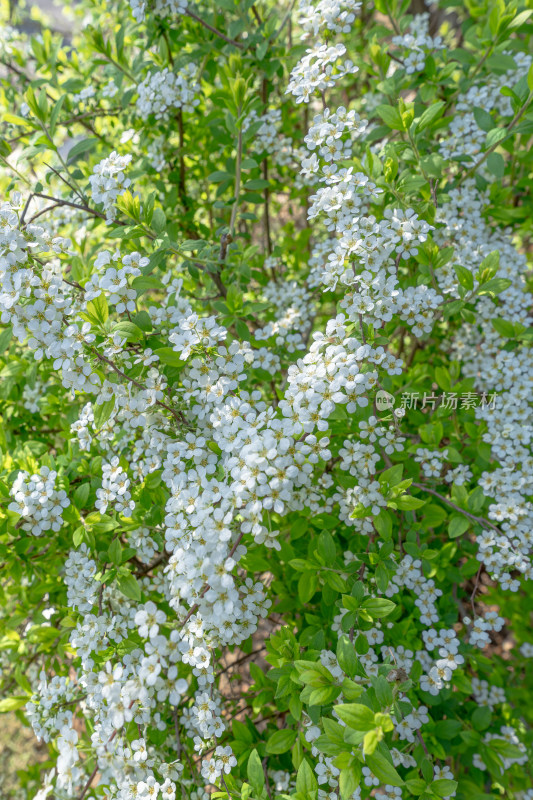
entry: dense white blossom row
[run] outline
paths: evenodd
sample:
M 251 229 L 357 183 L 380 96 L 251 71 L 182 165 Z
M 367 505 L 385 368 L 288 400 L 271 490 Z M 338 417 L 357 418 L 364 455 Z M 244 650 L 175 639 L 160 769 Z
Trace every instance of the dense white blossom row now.
M 377 477 L 381 461 L 407 447 L 398 418 L 384 424 L 371 405 L 383 378 L 402 374 L 403 362 L 384 348 L 366 342 L 365 325 L 380 327 L 394 318 L 406 324 L 414 338 L 430 333 L 448 296 L 457 297 L 457 281 L 451 268 L 435 269 L 435 285 L 408 283 L 404 265 L 432 235 L 439 247 L 454 246 L 454 259 L 475 274 L 486 255 L 500 251 L 499 275 L 512 281 L 496 304 L 486 296 L 475 299 L 480 325 L 465 325 L 452 347 L 480 389 L 506 391 L 501 406 L 475 410 L 499 466 L 484 473 L 479 485 L 493 502 L 477 543 L 478 558 L 504 589 L 518 589 L 517 573 L 531 579 L 532 420 L 526 402 L 533 378 L 525 350 L 506 351 L 490 320 L 495 317 L 525 324 L 532 298 L 524 291 L 526 263 L 507 237 L 489 227 L 483 217 L 484 196 L 467 181 L 438 209 L 436 225 L 429 225 L 412 208 L 385 208 L 379 219 L 369 212 L 383 193 L 366 174 L 338 165 L 352 156 L 368 124 L 353 110 L 326 107 L 324 92 L 355 70 L 342 43 L 330 44 L 330 34 L 349 34 L 359 3 L 301 0 L 299 8 L 304 36 L 325 36 L 314 43 L 292 72 L 288 90 L 298 104 L 322 97 L 325 108 L 315 115 L 305 137 L 306 152 L 273 135 L 281 117 L 277 109 L 250 115 L 245 127 L 260 122 L 254 147 L 285 167 L 299 157 L 302 178 L 313 185 L 308 220 L 325 234 L 314 246 L 306 285 L 287 280 L 273 258 L 266 263 L 277 277 L 263 291 L 273 318 L 254 331 L 255 346 L 234 340 L 216 318 L 194 312 L 175 274 L 165 276 L 160 302 L 147 308 L 153 326 L 183 362 L 178 382 L 169 386 L 152 351 L 138 352 L 120 332 L 101 331 L 88 318 L 96 300 L 104 297 L 113 314 L 125 319 L 137 310 L 138 293 L 134 282 L 148 262 L 147 254 L 100 251 L 82 287 L 63 278 L 62 258 L 72 244 L 41 226 L 20 224 L 22 197 L 0 205 L 0 317 L 39 360 L 50 360 L 65 388 L 88 399 L 71 429 L 82 451 L 101 456 L 95 506 L 102 514 L 120 513 L 128 527 L 124 534 L 138 561 L 137 578 L 148 601 L 132 602 L 102 573 L 86 544 L 70 551 L 63 574 L 69 608 L 79 615 L 69 641 L 81 662 L 69 679 L 42 675 L 27 710 L 37 736 L 58 745 L 55 788 L 71 797 L 88 778 L 70 703 L 82 692 L 82 708 L 92 717 L 91 741 L 100 783 L 108 800 L 171 800 L 191 787 L 175 732 L 191 740 L 207 787 L 238 763 L 230 748 L 217 742 L 226 729 L 224 701 L 217 684 L 215 649 L 241 644 L 253 634 L 272 606 L 265 584 L 246 575 L 242 565 L 250 541 L 278 550 L 282 534 L 274 517 L 304 510 L 334 513 L 358 534 L 374 535 L 374 519 L 389 502 Z M 505 622 L 495 611 L 462 618 L 464 632 L 459 634 L 439 617 L 441 590 L 434 579 L 425 577 L 421 559 L 406 554 L 397 562 L 385 595 L 396 599 L 413 592 L 424 645 L 417 653 L 398 644 L 394 624 L 364 630 L 369 650 L 359 658 L 370 678 L 387 662 L 409 675 L 417 661 L 424 667 L 417 688 L 433 697 L 447 689 L 472 646 L 483 648 Z M 36 535 L 59 530 L 68 499 L 53 470 L 43 466 L 37 475 L 19 471 L 12 486 L 10 510 L 20 515 L 25 529 Z M 174 109 L 191 110 L 197 103 L 196 65 L 151 73 L 139 86 L 138 114 L 162 119 Z M 125 173 L 133 158 L 113 153 L 97 165 L 89 179 L 92 200 L 111 223 L 117 216 L 116 198 L 133 186 Z M 425 481 L 472 488 L 473 471 L 462 463 L 450 469 L 447 449 L 418 447 L 414 455 Z M 428 707 L 402 698 L 412 709 L 394 722 L 394 764 L 415 767 L 410 751 L 429 720 Z M 134 496 L 145 480 L 158 472 L 170 494 L 161 523 L 150 528 Z M 306 718 L 305 735 L 314 757 L 320 800 L 326 800 L 338 786 L 339 769 L 312 744 L 322 732 Z M 405 63 L 406 72 L 421 69 L 422 55 L 440 48 L 419 18 L 410 34 L 393 42 L 412 51 Z M 261 392 L 239 388 L 257 368 L 276 376 L 283 367 L 287 378 L 279 397 L 269 405 Z M 331 431 L 332 415 L 370 410 L 354 435 L 337 444 Z M 341 292 L 340 310 L 311 335 L 319 290 Z M 502 688 L 474 678 L 473 695 L 479 704 L 494 708 L 506 700 Z M 381 798 L 402 798 L 401 789 L 385 785 L 365 765 L 363 782 Z M 333 651 L 323 650 L 319 659 L 336 680 L 345 677 Z M 155 2 L 155 15 L 185 14 L 187 2 Z M 465 134 L 455 125 L 441 152 L 454 155 Z M 496 736 L 525 749 L 513 728 L 505 727 Z M 149 727 L 164 734 L 162 750 L 146 743 Z M 97 429 L 98 407 L 113 400 L 109 418 Z M 490 94 L 461 98 L 465 113 Z M 130 743 L 124 726 L 131 721 L 138 727 L 139 737 Z M 145 19 L 145 3 L 131 3 L 136 20 Z M 435 767 L 435 778 L 452 778 L 449 767 Z M 289 779 L 282 772 L 272 777 L 285 792 Z M 341 634 L 344 610 L 339 610 L 332 631 Z M 35 409 L 37 396 L 28 390 L 24 401 Z M 338 456 L 338 473 L 324 467 Z M 509 110 L 504 102 L 494 110 L 505 116 Z M 476 153 L 477 133 L 466 148 Z M 143 569 L 155 558 L 159 569 Z M 121 655 L 107 655 L 119 643 Z M 477 754 L 474 765 L 486 768 Z

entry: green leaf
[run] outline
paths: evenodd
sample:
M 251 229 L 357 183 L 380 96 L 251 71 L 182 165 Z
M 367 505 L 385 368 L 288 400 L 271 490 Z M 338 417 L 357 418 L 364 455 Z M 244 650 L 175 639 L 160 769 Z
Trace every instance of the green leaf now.
M 134 278 L 131 284 L 132 288 L 136 291 L 138 296 L 151 289 L 163 291 L 165 288 L 163 283 L 157 278 L 151 275 L 141 275 L 135 278 Z M 139 312 L 143 314 L 148 312 Z
M 337 705 L 334 707 L 336 712 L 342 721 L 351 729 L 357 731 L 367 731 L 375 728 L 374 716 L 374 712 L 368 707 L 364 705 L 355 703 Z
M 442 798 L 449 797 L 450 795 L 454 794 L 457 789 L 458 785 L 457 781 L 446 779 L 440 779 L 431 783 L 429 788 L 437 795 Z
M 495 126 L 494 120 L 488 112 L 478 106 L 473 109 L 473 114 L 477 124 L 480 129 L 486 132 L 491 131 Z
M 396 177 L 398 173 L 399 169 L 399 165 L 398 160 L 394 152 L 389 152 L 386 157 L 383 164 L 383 173 L 385 178 L 389 183 L 393 181 Z
M 78 142 L 69 150 L 67 158 L 69 162 L 73 161 L 79 156 L 83 154 L 91 151 L 95 148 L 98 143 L 98 138 L 87 138 Z
M 253 735 L 247 726 L 243 723 L 238 720 L 234 719 L 232 722 L 232 731 L 234 738 L 242 742 L 247 745 L 251 745 L 253 741 Z
M 410 495 L 404 495 L 394 499 L 394 504 L 398 510 L 414 510 L 419 508 L 423 506 L 427 501 Z
M 306 759 L 304 757 L 298 769 L 296 783 L 296 791 L 308 797 L 313 797 L 317 795 L 318 791 L 318 784 L 313 770 Z
M 376 107 L 376 112 L 389 128 L 400 130 L 405 130 L 402 118 L 398 109 L 389 105 L 383 104 Z
M 55 104 L 50 117 L 49 126 L 51 135 L 53 136 L 55 132 L 57 121 L 63 105 L 68 95 L 62 95 L 59 99 Z
M 490 707 L 486 706 L 479 706 L 473 713 L 471 718 L 472 724 L 476 731 L 480 731 L 485 730 L 490 725 L 492 717 L 492 713 Z
M 366 764 L 377 778 L 384 783 L 394 786 L 402 786 L 404 782 L 394 767 L 392 763 L 385 758 L 379 751 L 373 753 L 366 756 L 365 759 Z
M 94 421 L 93 424 L 95 430 L 99 431 L 111 416 L 115 406 L 115 398 L 114 396 L 100 404 L 93 404 Z
M 416 130 L 419 132 L 430 126 L 434 122 L 441 116 L 442 112 L 446 105 L 444 101 L 436 101 L 424 111 L 416 123 Z
M 486 147 L 489 149 L 500 142 L 507 137 L 507 130 L 504 128 L 494 128 L 487 134 L 486 141 Z
M 135 323 L 128 321 L 122 321 L 113 327 L 112 332 L 114 334 L 118 334 L 121 338 L 125 338 L 126 341 L 139 342 L 143 337 L 143 332 Z
M 446 740 L 451 740 L 462 730 L 462 724 L 457 720 L 448 719 L 439 721 L 435 725 L 435 735 L 439 738 Z
M 515 337 L 515 329 L 513 323 L 499 318 L 491 320 L 492 325 L 494 328 L 502 337 L 511 339 Z
M 235 327 L 238 334 L 241 340 L 247 341 L 251 341 L 251 335 L 248 327 L 244 321 L 238 318 L 235 323 Z
M 349 677 L 353 677 L 357 668 L 357 659 L 354 646 L 346 634 L 342 634 L 339 638 L 337 642 L 336 654 L 341 668 Z
M 374 753 L 379 744 L 383 737 L 382 732 L 377 728 L 366 733 L 363 740 L 363 751 L 365 755 L 368 755 Z
M 292 746 L 296 740 L 297 732 L 289 729 L 276 730 L 269 738 L 266 743 L 266 752 L 269 754 L 282 754 L 288 751 Z
M 302 603 L 307 603 L 312 598 L 316 591 L 318 584 L 318 576 L 316 570 L 302 572 L 298 582 L 298 595 Z
M 247 774 L 248 780 L 254 790 L 258 795 L 260 794 L 265 782 L 265 776 L 261 760 L 256 749 L 254 749 L 250 754 L 247 765 Z
M 511 280 L 502 278 L 494 278 L 485 283 L 478 289 L 477 294 L 480 295 L 490 294 L 496 296 L 511 286 L 512 282 Z
M 146 476 L 145 481 L 145 486 L 150 489 L 154 489 L 161 484 L 161 480 L 162 472 L 161 470 L 156 470 Z
M 430 758 L 423 758 L 420 764 L 419 760 L 419 767 L 421 768 L 422 774 L 427 783 L 431 782 L 434 776 L 434 770 L 433 765 L 429 759 Z
M 148 312 L 143 310 L 134 315 L 133 320 L 134 324 L 140 328 L 144 332 L 150 332 L 152 329 L 152 321 Z
M 499 265 L 499 251 L 492 251 L 489 255 L 484 258 L 480 265 L 478 274 L 481 278 L 486 271 L 487 272 L 486 276 L 481 279 L 487 280 L 495 275 L 498 269 Z
M 342 683 L 341 686 L 344 698 L 351 701 L 356 699 L 361 696 L 364 692 L 364 688 L 358 683 L 348 678 L 345 678 Z M 367 645 L 367 650 L 364 652 L 368 652 L 368 642 L 366 638 L 361 634 L 360 638 L 363 638 Z M 362 652 L 360 649 L 358 652 Z
M 519 758 L 525 754 L 519 749 L 519 747 L 503 739 L 493 738 L 490 742 L 490 747 L 495 750 L 498 754 L 507 759 L 512 759 Z
M 457 538 L 467 531 L 472 525 L 472 522 L 464 516 L 460 515 L 452 515 L 448 525 L 448 532 L 449 538 L 453 539 Z
M 104 294 L 102 293 L 95 299 L 87 303 L 87 313 L 95 317 L 101 324 L 105 324 L 109 315 L 109 311 L 107 301 Z
M 10 343 L 12 336 L 13 331 L 11 326 L 7 326 L 0 334 L 0 355 L 3 354 L 8 347 Z
M 331 705 L 340 693 L 340 688 L 337 686 L 333 686 L 324 686 L 310 690 L 311 691 L 304 690 L 305 694 L 302 694 L 302 699 L 310 705 L 312 706 Z
M 26 694 L 25 696 L 14 696 L 5 698 L 0 701 L 0 713 L 5 713 L 16 710 L 23 707 L 27 704 L 29 698 Z
M 180 357 L 178 353 L 169 347 L 162 347 L 154 350 L 154 355 L 157 355 L 162 364 L 164 364 L 175 367 L 180 367 L 184 366 L 184 361 Z
M 505 170 L 505 161 L 500 153 L 493 152 L 488 156 L 487 161 L 487 166 L 489 170 L 495 177 L 500 178 L 504 176 Z
M 437 366 L 435 369 L 435 379 L 439 387 L 447 392 L 451 391 L 452 386 L 452 382 L 449 370 L 445 367 Z
M 521 12 L 511 21 L 507 27 L 508 30 L 512 30 L 517 28 L 524 24 L 529 18 L 533 14 L 533 10 L 529 9 Z
M 122 548 L 118 537 L 116 537 L 111 543 L 108 549 L 108 557 L 112 563 L 118 566 L 122 563 Z
M 157 233 L 161 233 L 165 229 L 167 220 L 165 214 L 161 208 L 155 207 L 153 213 L 151 222 L 151 226 Z
M 245 183 L 243 188 L 246 190 L 261 190 L 266 188 L 270 186 L 270 182 L 268 180 L 260 179 L 252 180 Z
M 127 597 L 138 602 L 141 600 L 141 588 L 136 578 L 131 574 L 123 574 L 118 577 L 117 581 L 119 590 Z
M 353 764 L 341 770 L 339 777 L 339 787 L 342 800 L 350 800 L 360 784 L 361 774 L 361 768 L 357 765 Z
M 383 675 L 380 675 L 372 679 L 372 684 L 378 701 L 382 707 L 387 707 L 393 704 L 393 695 L 391 685 Z
M 336 549 L 333 538 L 329 532 L 324 531 L 319 535 L 317 550 L 319 554 L 325 561 L 326 565 L 330 566 L 336 560 Z
M 421 779 L 416 778 L 412 779 L 405 780 L 405 786 L 408 791 L 413 795 L 418 796 L 422 794 L 425 790 L 426 786 L 426 782 Z
M 386 617 L 392 613 L 396 607 L 396 604 L 387 598 L 368 598 L 362 603 L 362 608 L 374 619 Z
M 474 286 L 474 278 L 472 272 L 468 269 L 460 265 L 455 265 L 454 268 L 458 279 L 461 286 L 468 290 L 472 290 Z
M 73 536 L 73 543 L 76 548 L 81 544 L 85 537 L 85 529 L 83 525 L 81 525 L 74 531 Z
M 388 484 L 390 488 L 395 486 L 401 481 L 403 473 L 404 468 L 402 464 L 399 464 L 385 470 L 379 477 L 379 482 L 381 486 Z
M 31 120 L 27 119 L 11 113 L 7 112 L 2 115 L 2 118 L 5 123 L 9 123 L 26 128 L 30 128 L 33 127 Z
M 208 181 L 212 183 L 219 183 L 224 181 L 229 180 L 233 181 L 235 177 L 234 175 L 228 172 L 220 171 L 215 171 L 208 176 Z
M 377 516 L 373 520 L 374 526 L 382 538 L 386 540 L 390 540 L 392 533 L 392 518 L 389 512 L 382 508 Z
M 74 504 L 76 508 L 80 509 L 84 508 L 87 502 L 90 492 L 90 483 L 84 483 L 77 487 L 73 495 L 72 499 Z

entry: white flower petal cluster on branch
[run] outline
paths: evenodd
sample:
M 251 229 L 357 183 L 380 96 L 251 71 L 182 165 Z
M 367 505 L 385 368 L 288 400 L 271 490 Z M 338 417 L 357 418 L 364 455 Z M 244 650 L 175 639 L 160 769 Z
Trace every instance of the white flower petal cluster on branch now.
M 188 6 L 188 0 L 130 0 L 131 12 L 137 22 L 142 22 L 146 19 L 146 14 L 153 14 L 158 17 L 169 17 L 174 15 L 185 14 Z
M 112 221 L 116 215 L 115 205 L 117 198 L 132 186 L 131 179 L 127 178 L 125 173 L 132 159 L 132 155 L 121 156 L 114 150 L 108 158 L 103 159 L 100 163 L 95 166 L 93 173 L 89 178 L 92 197 L 95 204 L 102 205 L 108 222 Z
M 9 510 L 14 511 L 23 518 L 23 529 L 29 531 L 36 537 L 48 531 L 59 531 L 64 522 L 62 515 L 64 509 L 70 505 L 70 501 L 64 489 L 56 489 L 57 472 L 46 467 L 41 467 L 39 472 L 31 475 L 24 471 L 19 472 L 12 486 L 10 493 L 13 501 L 9 506 Z
M 167 68 L 149 74 L 138 86 L 138 97 L 136 106 L 139 117 L 146 118 L 153 114 L 157 120 L 167 117 L 175 109 L 182 109 L 186 111 L 192 111 L 200 102 L 197 96 L 200 87 L 196 79 L 197 67 L 194 63 L 190 63 L 175 73 Z

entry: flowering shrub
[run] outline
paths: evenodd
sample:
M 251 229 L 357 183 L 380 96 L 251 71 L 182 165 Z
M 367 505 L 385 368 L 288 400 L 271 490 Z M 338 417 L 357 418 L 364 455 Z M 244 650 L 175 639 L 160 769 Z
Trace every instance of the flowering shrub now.
M 13 798 L 156 800 L 223 798 L 259 800 L 533 799 L 531 759 L 533 472 L 531 279 L 526 258 L 531 234 L 533 88 L 531 4 L 516 0 L 446 1 L 414 14 L 407 0 L 222 0 L 194 3 L 189 0 L 85 0 L 73 9 L 71 41 L 47 29 L 31 37 L 4 26 L 0 47 L 3 124 L 0 152 L 1 473 L 0 478 L 0 712 L 15 712 L 48 748 L 47 759 L 21 772 Z

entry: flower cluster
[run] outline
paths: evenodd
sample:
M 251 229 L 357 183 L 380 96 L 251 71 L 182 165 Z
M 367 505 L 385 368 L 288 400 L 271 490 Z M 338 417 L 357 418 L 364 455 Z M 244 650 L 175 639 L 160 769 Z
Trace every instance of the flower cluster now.
M 93 202 L 103 206 L 107 221 L 111 222 L 116 216 L 115 204 L 118 197 L 131 187 L 132 181 L 124 175 L 132 159 L 131 155 L 122 156 L 114 151 L 95 166 L 92 174 L 89 179 Z
M 48 531 L 59 531 L 64 522 L 62 513 L 71 504 L 64 489 L 56 489 L 57 472 L 43 465 L 37 473 L 31 474 L 25 471 L 19 471 L 9 493 L 14 500 L 9 505 L 9 509 L 22 517 L 22 528 L 35 536 L 39 536 Z
M 144 22 L 147 11 L 157 17 L 167 17 L 179 14 L 185 14 L 188 6 L 188 0 L 154 0 L 148 3 L 143 0 L 130 0 L 131 11 L 137 22 Z
M 105 513 L 108 506 L 111 502 L 116 510 L 126 516 L 131 516 L 131 513 L 135 507 L 135 503 L 131 498 L 131 494 L 128 490 L 130 484 L 130 480 L 122 466 L 119 463 L 119 459 L 115 456 L 110 463 L 104 463 L 102 466 L 102 488 L 97 490 L 97 498 L 94 506 L 102 513 Z
M 430 17 L 428 13 L 424 13 L 415 15 L 406 34 L 394 36 L 392 39 L 392 43 L 403 50 L 403 67 L 408 75 L 423 71 L 426 65 L 426 58 L 434 51 L 444 49 L 444 44 L 441 36 L 433 37 L 429 35 L 429 31 Z
M 149 74 L 138 86 L 138 97 L 136 106 L 139 116 L 146 118 L 153 114 L 158 121 L 167 116 L 175 109 L 182 109 L 186 111 L 191 111 L 201 102 L 196 96 L 201 88 L 196 80 L 197 68 L 194 63 L 189 63 L 175 73 L 167 68 Z

